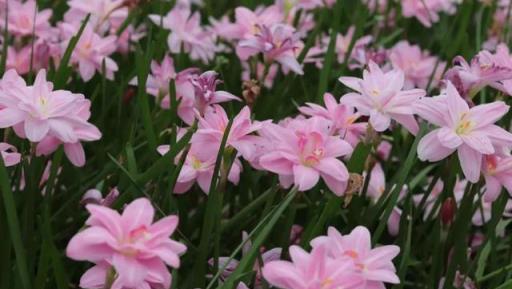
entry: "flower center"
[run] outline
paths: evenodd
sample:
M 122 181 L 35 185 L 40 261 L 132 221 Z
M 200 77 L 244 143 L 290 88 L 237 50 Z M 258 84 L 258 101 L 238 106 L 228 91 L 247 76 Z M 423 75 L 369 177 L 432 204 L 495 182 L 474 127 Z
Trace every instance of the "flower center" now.
M 192 157 L 192 167 L 196 170 L 197 170 L 201 169 L 202 165 L 202 162 L 197 158 L 193 156 Z
M 345 255 L 353 259 L 359 258 L 358 257 L 358 253 L 356 251 L 352 250 L 348 250 L 344 252 L 344 256 Z
M 469 133 L 474 126 L 473 122 L 469 120 L 466 119 L 462 119 L 459 123 L 456 129 L 456 134 L 460 135 L 464 135 Z

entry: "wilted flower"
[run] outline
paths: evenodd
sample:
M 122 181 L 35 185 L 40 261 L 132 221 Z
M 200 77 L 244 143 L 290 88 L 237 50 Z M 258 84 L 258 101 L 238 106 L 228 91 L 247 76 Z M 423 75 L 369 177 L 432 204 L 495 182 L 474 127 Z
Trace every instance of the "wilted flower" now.
M 16 148 L 8 143 L 0 142 L 0 153 L 3 160 L 4 165 L 7 167 L 13 166 L 21 162 L 21 154 L 17 152 Z M 1 114 L 1 109 L 0 112 Z

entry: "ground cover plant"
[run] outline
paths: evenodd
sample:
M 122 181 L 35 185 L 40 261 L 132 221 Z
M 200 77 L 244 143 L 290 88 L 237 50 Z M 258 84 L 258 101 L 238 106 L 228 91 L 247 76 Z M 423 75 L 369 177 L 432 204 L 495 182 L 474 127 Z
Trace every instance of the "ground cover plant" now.
M 251 289 L 512 288 L 512 142 L 510 105 L 512 93 L 512 0 L 174 0 L 0 0 L 1 55 L 0 60 L 0 288 L 183 289 Z

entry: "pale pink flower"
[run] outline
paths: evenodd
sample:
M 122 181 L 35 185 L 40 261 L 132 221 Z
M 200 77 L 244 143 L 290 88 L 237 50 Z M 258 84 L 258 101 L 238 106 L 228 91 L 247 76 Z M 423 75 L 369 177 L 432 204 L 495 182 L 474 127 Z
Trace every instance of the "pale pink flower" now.
M 483 197 L 484 201 L 492 202 L 498 198 L 504 186 L 508 192 L 512 194 L 512 156 L 502 157 L 498 155 L 486 155 L 482 164 L 482 170 L 485 180 L 485 193 Z
M 512 146 L 512 134 L 494 124 L 498 120 L 508 112 L 509 106 L 500 101 L 476 106 L 470 109 L 468 105 L 461 97 L 453 85 L 449 81 L 444 95 L 432 98 L 423 98 L 416 106 L 416 111 L 422 118 L 439 127 L 422 138 L 418 146 L 418 156 L 421 160 L 436 161 L 442 160 L 457 150 L 461 166 L 465 176 L 471 182 L 476 183 L 479 179 L 482 160 L 483 155 L 494 154 L 499 148 Z
M 18 74 L 22 75 L 27 74 L 30 70 L 30 61 L 32 53 L 32 49 L 31 45 L 21 47 L 18 51 L 12 46 L 8 47 L 6 63 L 6 69 L 15 69 Z
M 455 4 L 458 2 L 454 0 L 401 0 L 402 9 L 402 13 L 404 17 L 416 17 L 423 25 L 427 27 L 431 27 L 433 23 L 438 22 L 440 18 L 439 13 L 444 12 L 450 14 L 455 13 L 456 9 Z
M 347 262 L 352 263 L 356 271 L 356 276 L 360 277 L 363 281 L 356 287 L 359 289 L 384 288 L 383 282 L 388 283 L 396 284 L 401 283 L 396 273 L 392 260 L 399 254 L 400 248 L 394 245 L 388 245 L 375 248 L 372 249 L 370 232 L 364 226 L 357 226 L 350 234 L 343 236 L 333 227 L 329 227 L 327 236 L 316 237 L 311 243 L 314 248 L 325 246 L 330 257 Z
M 41 11 L 37 11 L 37 5 L 35 0 L 29 0 L 24 2 L 20 1 L 9 1 L 8 6 L 7 25 L 9 33 L 16 36 L 29 36 L 34 35 L 38 38 L 38 35 L 52 29 L 49 21 L 52 15 L 52 9 L 45 9 Z M 1 21 L 0 27 L 4 28 L 4 21 Z
M 102 37 L 95 32 L 90 24 L 87 24 L 71 56 L 70 62 L 78 66 L 79 73 L 83 80 L 87 82 L 92 79 L 96 71 L 99 73 L 103 73 L 103 63 L 105 63 L 105 76 L 109 79 L 114 79 L 114 72 L 118 71 L 118 66 L 112 58 L 108 57 L 115 52 L 117 48 L 116 41 L 116 36 L 112 36 Z M 62 23 L 60 27 L 67 40 L 63 42 L 61 47 L 63 52 L 68 47 L 70 39 L 76 32 L 75 27 L 65 23 Z
M 127 7 L 124 4 L 125 0 L 71 0 L 66 2 L 70 9 L 64 14 L 64 20 L 68 23 L 72 23 L 74 26 L 79 27 L 82 20 L 89 14 L 91 15 L 89 22 L 94 28 L 95 32 L 102 34 L 107 31 L 115 31 L 120 27 L 128 16 L 129 12 Z
M 193 68 L 187 69 L 177 73 L 174 66 L 174 61 L 172 57 L 166 55 L 159 65 L 157 61 L 152 61 L 151 66 L 151 72 L 148 76 L 146 84 L 146 89 L 147 93 L 155 97 L 162 108 L 169 109 L 171 104 L 171 101 L 169 92 L 171 79 L 175 81 L 176 94 L 176 98 L 179 103 L 177 111 L 179 117 L 187 124 L 192 125 L 195 118 L 194 106 L 195 98 L 195 89 L 191 81 L 196 75 L 199 69 Z M 129 83 L 132 85 L 137 85 L 138 80 L 135 78 Z
M 196 182 L 205 194 L 209 193 L 211 183 L 215 168 L 216 159 L 218 151 L 211 147 L 203 147 L 193 144 L 190 148 L 185 159 L 183 166 L 178 176 L 176 184 L 173 193 L 178 194 L 182 194 L 190 190 Z M 228 180 L 233 184 L 237 185 L 239 181 L 242 168 L 241 162 L 237 159 L 235 159 L 228 175 Z M 170 145 L 160 145 L 157 149 L 161 155 L 165 155 L 170 149 Z M 181 153 L 175 158 L 175 164 L 179 164 L 181 157 Z M 205 153 L 206 150 L 209 153 Z
M 338 196 L 343 196 L 349 176 L 346 166 L 337 158 L 350 154 L 353 150 L 351 146 L 339 136 L 330 135 L 330 123 L 323 118 L 314 117 L 307 120 L 295 120 L 286 127 L 267 123 L 263 130 L 272 146 L 259 158 L 259 164 L 266 170 L 279 174 L 281 184 L 286 187 L 295 184 L 301 192 L 315 187 L 321 177 L 329 188 Z
M 217 90 L 217 85 L 223 82 L 221 80 L 217 79 L 218 73 L 214 71 L 208 71 L 190 78 L 194 91 L 195 95 L 194 100 L 194 107 L 201 113 L 199 114 L 204 114 L 206 109 L 211 105 L 225 102 L 233 100 L 239 100 L 241 99 L 226 91 L 221 90 Z
M 350 45 L 355 34 L 355 26 L 350 26 L 345 35 L 339 34 L 336 39 L 336 51 L 337 55 L 338 63 L 344 63 L 346 58 L 349 51 Z M 354 59 L 356 59 L 356 62 L 366 62 L 361 60 L 366 59 L 366 50 L 368 46 L 373 40 L 373 36 L 363 36 L 355 41 L 354 45 L 352 49 L 350 57 L 348 60 L 350 62 Z M 326 48 L 329 41 L 329 37 L 324 37 L 324 44 Z M 350 65 L 352 70 L 356 66 Z
M 467 98 L 471 98 L 483 88 L 488 85 L 498 89 L 503 90 L 503 81 L 512 80 L 512 56 L 508 56 L 508 48 L 501 47 L 498 53 L 494 54 L 484 50 L 480 52 L 472 59 L 469 65 L 464 58 L 459 56 L 454 59 L 454 66 L 445 73 L 445 78 L 452 82 L 462 96 Z
M 355 285 L 361 281 L 353 272 L 352 264 L 339 259 L 335 259 L 328 256 L 328 248 L 324 246 L 318 246 L 313 248 L 311 254 L 299 247 L 294 245 L 288 250 L 292 261 L 273 261 L 266 264 L 263 268 L 263 276 L 270 284 L 276 287 L 286 289 L 324 289 L 347 288 L 356 289 Z
M 16 148 L 8 143 L 0 142 L 0 153 L 3 160 L 4 165 L 7 167 L 13 166 L 21 162 L 21 154 L 17 152 Z M 1 109 L 0 112 L 1 114 Z
M 153 223 L 154 209 L 148 199 L 142 198 L 134 201 L 125 207 L 122 216 L 116 211 L 106 207 L 92 204 L 85 206 L 91 215 L 86 222 L 87 228 L 76 234 L 70 241 L 66 250 L 66 254 L 69 258 L 79 261 L 87 261 L 97 264 L 82 275 L 79 287 L 86 288 L 103 288 L 107 280 L 106 276 L 111 267 L 116 271 L 115 279 L 112 285 L 111 289 L 134 288 L 153 288 L 158 287 L 169 288 L 171 284 L 171 276 L 166 265 L 176 268 L 180 266 L 180 257 L 186 250 L 186 246 L 169 238 L 178 226 L 178 216 L 172 215 Z
M 216 156 L 220 147 L 222 139 L 229 121 L 227 114 L 220 105 L 213 105 L 205 112 L 204 117 L 199 117 L 199 123 L 197 132 L 192 137 L 191 143 L 201 149 L 199 153 L 203 154 L 205 157 Z M 256 147 L 259 137 L 254 135 L 264 124 L 260 122 L 253 122 L 251 119 L 251 111 L 246 105 L 234 119 L 227 138 L 226 148 L 233 148 L 245 159 L 249 161 L 255 157 Z
M 397 69 L 384 73 L 372 60 L 369 64 L 369 69 L 363 71 L 363 79 L 352 77 L 341 77 L 339 80 L 344 84 L 358 93 L 348 93 L 341 98 L 340 103 L 356 107 L 360 114 L 369 116 L 369 122 L 376 131 L 381 132 L 389 128 L 392 119 L 399 123 L 409 131 L 414 134 L 418 133 L 419 128 L 413 114 L 414 112 L 412 106 L 418 99 L 426 94 L 425 90 L 419 89 L 403 90 L 405 78 L 402 71 Z
M 235 15 L 236 23 L 235 23 L 238 28 L 232 35 L 223 35 L 223 37 L 227 37 L 229 39 L 248 39 L 260 33 L 260 27 L 264 26 L 269 27 L 275 24 L 282 23 L 284 19 L 281 9 L 276 5 L 272 5 L 267 7 L 262 8 L 256 11 L 252 11 L 245 7 L 237 7 L 235 10 Z
M 331 130 L 341 136 L 350 144 L 354 147 L 358 144 L 367 129 L 367 123 L 363 122 L 356 123 L 360 115 L 356 113 L 354 108 L 348 105 L 338 103 L 338 102 L 331 93 L 324 93 L 324 103 L 325 107 L 312 103 L 306 103 L 308 106 L 299 107 L 300 112 L 308 116 L 315 116 L 322 117 L 328 120 L 332 123 Z
M 298 74 L 303 74 L 302 66 L 297 59 L 297 52 L 300 46 L 301 46 L 299 38 L 293 27 L 283 24 L 275 24 L 269 27 L 267 26 L 257 26 L 258 32 L 252 37 L 241 40 L 237 47 L 237 54 L 242 60 L 246 60 L 250 57 L 260 53 L 264 56 L 266 64 L 270 64 L 275 61 L 281 64 L 283 68 L 291 70 Z
M 402 70 L 405 75 L 405 81 L 404 88 L 408 89 L 415 88 L 419 88 L 426 89 L 429 82 L 432 76 L 432 86 L 435 87 L 441 78 L 442 73 L 446 64 L 440 61 L 436 68 L 437 57 L 433 56 L 430 56 L 427 51 L 422 51 L 418 45 L 412 45 L 405 41 L 401 41 L 391 48 L 388 56 L 393 68 Z
M 118 37 L 116 41 L 117 51 L 125 55 L 135 50 L 135 46 L 134 44 L 139 42 L 143 38 L 146 36 L 146 29 L 145 25 L 141 25 L 135 28 L 131 23 L 124 30 Z
M 80 141 L 93 141 L 101 138 L 101 133 L 95 126 L 88 122 L 90 115 L 90 101 L 80 94 L 74 94 L 68 91 L 62 90 L 53 91 L 53 84 L 46 81 L 46 71 L 42 70 L 38 73 L 33 86 L 27 86 L 22 78 L 13 70 L 9 70 L 3 77 L 0 92 L 0 105 L 5 107 L 0 115 L 0 128 L 12 127 L 18 136 L 28 139 L 32 142 L 39 142 L 37 149 L 37 155 L 50 153 L 56 150 L 60 144 L 64 144 L 64 150 L 67 156 L 74 165 L 82 167 L 85 163 L 85 155 Z
M 155 24 L 171 31 L 167 40 L 169 48 L 172 53 L 187 52 L 192 60 L 200 60 L 204 63 L 207 63 L 213 59 L 218 48 L 215 43 L 216 39 L 215 35 L 200 25 L 200 16 L 199 12 L 192 13 L 189 9 L 176 7 L 165 16 L 155 15 L 149 15 L 150 18 Z

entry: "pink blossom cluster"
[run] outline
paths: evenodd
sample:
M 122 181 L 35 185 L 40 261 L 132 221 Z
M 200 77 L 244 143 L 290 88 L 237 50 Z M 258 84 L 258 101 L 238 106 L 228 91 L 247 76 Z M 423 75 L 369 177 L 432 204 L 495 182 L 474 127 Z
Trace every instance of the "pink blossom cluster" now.
M 452 14 L 455 13 L 458 0 L 401 0 L 402 9 L 402 13 L 404 17 L 414 17 L 420 21 L 423 25 L 427 27 L 431 27 L 434 23 L 438 22 L 440 18 L 439 14 L 442 13 Z
M 91 103 L 84 95 L 74 93 L 64 90 L 53 90 L 53 83 L 46 80 L 46 70 L 39 70 L 33 85 L 27 85 L 24 79 L 18 75 L 15 70 L 8 70 L 0 81 L 0 128 L 12 128 L 18 137 L 28 140 L 33 143 L 37 143 L 36 150 L 36 155 L 49 155 L 63 145 L 65 154 L 74 165 L 80 167 L 85 164 L 85 153 L 81 142 L 95 141 L 101 138 L 101 131 L 88 121 L 91 115 L 90 109 Z
M 370 232 L 365 227 L 359 226 L 347 235 L 343 235 L 333 227 L 329 228 L 327 236 L 320 236 L 311 241 L 312 249 L 310 253 L 297 246 L 291 246 L 289 250 L 291 261 L 269 261 L 263 268 L 263 276 L 273 286 L 286 289 L 337 288 L 360 288 L 364 289 L 379 288 L 385 288 L 384 283 L 398 284 L 400 282 L 391 259 L 396 257 L 400 250 L 397 246 L 389 245 L 372 248 Z
M 91 16 L 71 56 L 70 62 L 76 69 L 84 81 L 88 81 L 97 73 L 103 74 L 111 80 L 118 69 L 117 63 L 110 56 L 115 52 L 127 53 L 132 49 L 131 42 L 140 39 L 144 34 L 142 28 L 135 28 L 131 23 L 126 27 L 121 27 L 129 12 L 124 0 L 71 0 L 66 2 L 70 9 L 65 13 L 64 19 L 58 21 L 53 25 L 51 8 L 39 11 L 35 0 L 22 1 L 18 0 L 10 0 L 8 4 L 0 7 L 0 15 L 7 15 L 7 32 L 13 36 L 13 41 L 9 44 L 7 52 L 7 68 L 14 69 L 21 75 L 41 69 L 48 69 L 51 63 L 59 64 L 73 36 L 77 35 L 80 27 L 89 13 Z M 0 27 L 4 29 L 4 21 L 0 21 Z

